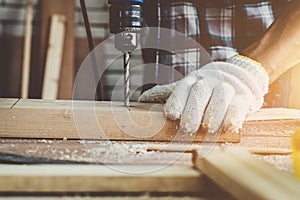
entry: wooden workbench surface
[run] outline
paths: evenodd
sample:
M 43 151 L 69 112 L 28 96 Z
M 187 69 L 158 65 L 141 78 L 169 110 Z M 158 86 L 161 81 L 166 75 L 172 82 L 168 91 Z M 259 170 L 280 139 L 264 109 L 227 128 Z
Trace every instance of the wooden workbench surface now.
M 137 141 L 188 142 L 201 142 L 210 140 L 204 130 L 200 129 L 196 135 L 184 135 L 178 131 L 178 121 L 166 120 L 162 112 L 162 104 L 151 104 L 133 103 L 130 111 L 123 107 L 121 102 L 101 102 L 79 101 L 24 100 L 12 99 L 0 99 L 0 138 L 31 138 L 54 139 L 100 139 Z M 299 125 L 300 114 L 300 110 L 284 109 L 264 109 L 259 112 L 247 118 L 244 126 L 243 137 L 254 136 L 263 138 L 280 137 L 284 140 L 289 137 L 290 133 L 295 127 Z M 217 139 L 218 142 L 229 143 L 236 143 L 241 141 L 241 133 L 222 132 Z
M 69 101 L 60 101 L 50 102 L 38 100 L 30 100 L 0 99 L 0 153 L 6 153 L 68 161 L 84 162 L 98 164 L 141 166 L 169 166 L 170 164 L 191 170 L 193 165 L 191 161 L 192 157 L 190 153 L 161 152 L 157 151 L 146 151 L 147 146 L 154 144 L 164 145 L 167 144 L 177 144 L 179 141 L 173 141 L 169 134 L 176 131 L 176 123 L 167 121 L 168 123 L 160 134 L 150 138 L 141 138 L 132 140 L 134 136 L 127 136 L 121 133 L 119 129 L 110 124 L 114 131 L 109 131 L 108 138 L 102 139 L 96 138 L 93 134 L 86 137 L 80 137 L 77 132 L 74 123 L 73 108 Z M 290 149 L 290 141 L 291 135 L 295 128 L 300 126 L 300 111 L 287 109 L 265 109 L 248 118 L 244 125 L 240 135 L 221 135 L 221 140 L 216 145 L 251 147 L 278 148 Z M 279 169 L 290 174 L 292 173 L 291 159 L 290 155 L 254 155 L 257 157 L 273 165 Z M 103 112 L 110 113 L 112 109 L 110 104 L 104 102 L 98 103 L 92 102 L 78 102 L 80 110 L 90 109 L 90 104 L 97 105 L 95 109 L 98 117 L 103 117 Z M 148 117 L 143 117 L 145 111 L 136 107 L 131 111 L 130 115 L 140 123 Z M 149 112 L 160 119 L 162 115 L 160 110 L 155 109 Z M 193 144 L 202 145 L 202 141 L 204 137 L 200 135 L 193 142 Z M 117 106 L 117 111 L 121 109 L 121 114 L 127 111 Z M 210 189 L 215 187 L 208 181 Z M 180 141 L 180 144 L 184 143 L 187 144 L 187 141 Z M 200 184 L 207 183 L 201 179 Z M 108 118 L 101 118 L 109 122 Z M 152 106 L 146 105 L 147 109 Z
M 113 142 L 89 140 L 64 140 L 42 139 L 0 139 L 0 152 L 17 154 L 26 156 L 30 156 L 55 159 L 69 161 L 75 161 L 92 163 L 107 164 L 154 165 L 165 165 L 192 166 L 192 155 L 189 153 L 165 152 L 155 151 L 147 151 L 146 148 L 152 144 L 166 144 L 168 143 L 156 142 L 143 142 L 113 141 Z M 288 137 L 285 139 L 273 137 L 273 138 L 261 141 L 261 137 L 244 137 L 240 144 L 225 144 L 231 146 L 256 147 L 272 147 L 289 148 L 290 144 Z M 290 174 L 292 173 L 292 165 L 290 155 L 255 155 L 259 158 L 273 165 L 279 169 Z
M 158 134 L 153 136 L 137 138 L 131 135 L 127 135 L 122 132 L 120 127 L 116 127 L 110 118 L 105 118 L 105 113 L 108 115 L 124 115 L 128 114 L 127 110 L 116 102 L 61 101 L 4 99 L 0 99 L 0 152 L 12 153 L 33 156 L 47 157 L 57 159 L 107 163 L 115 164 L 122 163 L 149 164 L 169 164 L 174 161 L 176 164 L 191 165 L 190 158 L 191 154 L 156 152 L 147 151 L 139 149 L 143 152 L 136 152 L 136 146 L 154 143 L 163 144 L 176 143 L 170 137 L 176 130 L 176 124 L 170 121 L 166 121 L 163 129 L 159 130 Z M 227 145 L 235 145 L 247 147 L 284 148 L 290 148 L 290 138 L 291 134 L 295 128 L 300 126 L 300 111 L 292 109 L 264 109 L 252 116 L 248 117 L 244 125 L 241 135 L 227 134 L 222 134 L 219 141 L 223 142 Z M 73 110 L 88 111 L 92 108 L 104 122 L 109 123 L 112 130 L 108 130 L 107 138 L 111 141 L 97 139 L 93 134 L 86 137 L 78 134 L 74 122 L 75 121 Z M 151 104 L 141 104 L 135 103 L 129 114 L 138 123 L 149 124 L 149 114 L 159 119 L 163 117 L 158 105 L 154 110 Z M 204 137 L 201 132 L 196 136 L 193 143 L 201 144 Z M 284 167 L 286 171 L 291 171 L 290 166 Z M 270 159 L 272 163 L 278 156 Z M 139 140 L 141 141 L 134 141 L 130 139 Z M 152 107 L 152 111 L 148 109 Z M 284 160 L 288 160 L 286 156 Z

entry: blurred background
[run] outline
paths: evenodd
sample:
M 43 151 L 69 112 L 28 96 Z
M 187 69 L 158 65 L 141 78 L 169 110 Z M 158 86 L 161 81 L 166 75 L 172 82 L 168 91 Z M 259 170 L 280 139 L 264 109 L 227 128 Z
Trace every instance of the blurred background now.
M 0 98 L 17 98 L 21 97 L 22 79 L 24 82 L 24 68 L 26 64 L 25 59 L 29 65 L 29 72 L 28 88 L 25 88 L 28 93 L 27 98 L 43 98 L 43 92 L 49 91 L 42 87 L 48 81 L 51 87 L 55 87 L 57 91 L 55 95 L 50 98 L 59 99 L 72 99 L 72 89 L 76 73 L 89 51 L 86 33 L 80 6 L 79 0 L 31 0 L 32 10 L 32 24 L 31 31 L 26 30 L 26 16 L 28 20 L 28 0 L 0 0 Z M 300 93 L 298 87 L 300 83 L 299 75 L 300 73 L 300 67 L 296 67 L 282 77 L 276 83 L 271 86 L 273 93 L 266 95 L 266 100 L 270 106 L 277 107 L 283 107 L 300 108 Z M 89 17 L 92 34 L 95 46 L 110 36 L 108 20 L 109 21 L 107 0 L 86 0 L 87 12 Z M 123 76 L 123 61 L 120 57 L 106 70 L 103 78 L 104 100 L 110 100 L 111 94 L 116 82 Z M 143 71 L 141 70 L 131 74 L 131 87 L 141 86 L 143 79 Z M 143 63 L 141 52 L 137 50 L 132 54 L 131 67 L 139 65 Z M 59 73 L 46 72 L 46 65 L 51 66 L 58 63 Z M 113 43 L 106 45 L 105 56 L 110 57 L 111 50 L 115 48 Z M 130 100 L 136 100 L 140 93 L 139 89 Z M 57 23 L 52 24 L 54 15 L 60 16 Z M 30 38 L 29 43 L 26 49 L 25 38 Z M 115 90 L 122 93 L 124 88 L 120 87 Z M 55 33 L 51 40 L 51 29 Z M 51 78 L 46 80 L 46 75 Z M 121 95 L 119 100 L 123 100 Z M 61 37 L 61 41 L 57 40 Z M 56 73 L 56 77 L 52 77 Z
M 51 16 L 58 14 L 65 17 L 64 25 L 65 29 L 62 50 L 60 72 L 57 86 L 58 90 L 57 99 L 72 99 L 72 89 L 74 78 L 78 69 L 89 52 L 85 27 L 81 11 L 79 0 L 32 0 L 33 12 L 31 41 L 30 56 L 30 75 L 28 93 L 29 98 L 42 98 L 43 84 L 47 62 L 47 54 L 50 49 L 49 45 L 51 26 Z M 23 71 L 22 69 L 24 56 L 24 41 L 26 20 L 26 0 L 0 0 L 0 93 L 0 97 L 16 98 L 21 96 L 22 75 Z M 107 0 L 85 0 L 95 47 L 96 46 L 110 36 L 108 21 L 109 20 Z M 104 83 L 105 99 L 109 100 L 111 96 L 111 92 L 116 82 L 123 74 L 123 61 L 121 57 L 113 63 L 106 71 L 104 77 Z M 142 81 L 142 72 L 135 71 L 131 76 L 131 87 L 140 86 Z M 138 65 L 143 63 L 140 51 L 136 50 L 133 54 L 131 60 L 131 67 Z M 115 48 L 113 43 L 106 45 L 107 51 L 105 52 L 109 57 L 110 49 Z M 131 98 L 136 100 L 139 91 Z M 122 93 L 124 88 L 116 88 Z

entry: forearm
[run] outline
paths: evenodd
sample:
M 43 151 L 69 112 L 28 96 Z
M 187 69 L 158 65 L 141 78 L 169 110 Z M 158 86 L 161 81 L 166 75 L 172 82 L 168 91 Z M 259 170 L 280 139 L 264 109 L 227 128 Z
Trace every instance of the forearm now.
M 270 78 L 269 84 L 273 83 L 278 77 L 291 68 L 300 62 L 300 1 L 296 0 L 289 6 L 286 10 L 272 25 L 261 39 L 243 51 L 242 54 L 257 61 L 261 63 L 268 73 Z

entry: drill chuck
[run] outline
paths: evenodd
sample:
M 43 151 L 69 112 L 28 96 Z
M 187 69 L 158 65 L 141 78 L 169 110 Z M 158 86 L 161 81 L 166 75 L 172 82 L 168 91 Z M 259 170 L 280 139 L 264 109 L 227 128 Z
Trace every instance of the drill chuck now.
M 143 24 L 142 11 L 142 5 L 144 0 L 109 0 L 108 2 L 110 6 L 109 10 L 110 32 L 116 34 L 115 39 L 115 47 L 119 50 L 123 52 L 131 52 L 135 50 L 137 46 L 138 40 L 138 34 L 141 29 Z
M 135 32 L 139 32 L 143 24 L 142 12 L 142 8 L 143 0 L 109 0 L 108 3 L 110 4 L 109 13 L 110 28 L 110 32 L 116 34 L 124 31 Z

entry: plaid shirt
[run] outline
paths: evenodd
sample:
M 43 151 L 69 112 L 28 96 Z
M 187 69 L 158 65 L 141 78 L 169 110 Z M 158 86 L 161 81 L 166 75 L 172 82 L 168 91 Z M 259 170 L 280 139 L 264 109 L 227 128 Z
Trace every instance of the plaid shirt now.
M 260 38 L 268 27 L 272 24 L 274 20 L 284 9 L 289 1 L 287 0 L 266 0 L 262 1 L 258 0 L 191 0 L 187 1 L 181 0 L 145 0 L 144 16 L 147 24 L 152 27 L 162 27 L 180 32 L 198 41 L 210 55 L 213 61 L 224 61 L 238 53 Z M 155 58 L 157 63 L 158 62 L 171 67 L 184 75 L 200 67 L 199 57 L 199 48 L 185 49 L 183 53 L 183 57 L 176 56 L 174 52 L 166 52 L 158 50 L 147 50 L 143 52 L 145 62 L 153 63 Z M 155 76 L 157 83 L 164 83 L 174 81 L 174 75 L 168 75 L 164 74 L 162 78 Z M 152 72 L 152 75 L 158 76 L 162 73 Z M 147 76 L 151 76 L 151 72 L 147 70 Z M 172 42 L 172 37 L 170 34 L 170 39 Z

